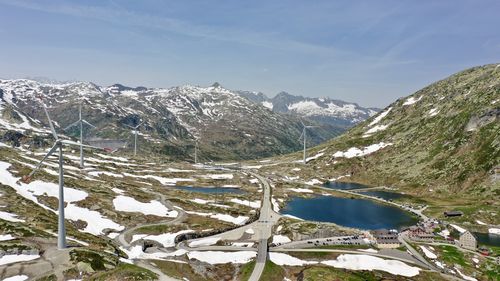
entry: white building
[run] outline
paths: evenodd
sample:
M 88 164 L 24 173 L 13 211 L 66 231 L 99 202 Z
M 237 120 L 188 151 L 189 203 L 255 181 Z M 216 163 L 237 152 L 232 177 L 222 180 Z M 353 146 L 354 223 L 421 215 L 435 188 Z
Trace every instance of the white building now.
M 477 248 L 477 240 L 475 236 L 469 231 L 466 231 L 460 235 L 459 242 L 460 247 L 471 250 L 474 250 L 474 252 Z

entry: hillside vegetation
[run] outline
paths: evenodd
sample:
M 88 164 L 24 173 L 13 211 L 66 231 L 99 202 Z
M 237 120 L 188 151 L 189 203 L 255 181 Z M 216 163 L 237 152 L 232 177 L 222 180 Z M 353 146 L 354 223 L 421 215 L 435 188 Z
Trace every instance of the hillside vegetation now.
M 465 70 L 428 86 L 407 97 L 397 100 L 375 116 L 361 123 L 342 135 L 326 143 L 309 150 L 308 155 L 314 158 L 302 172 L 302 176 L 319 178 L 324 181 L 341 176 L 345 176 L 342 180 L 356 181 L 376 185 L 385 185 L 399 187 L 415 194 L 443 197 L 453 194 L 465 194 L 493 199 L 500 196 L 499 182 L 500 142 L 500 67 L 496 65 L 486 65 Z M 300 159 L 299 154 L 292 154 L 294 158 Z

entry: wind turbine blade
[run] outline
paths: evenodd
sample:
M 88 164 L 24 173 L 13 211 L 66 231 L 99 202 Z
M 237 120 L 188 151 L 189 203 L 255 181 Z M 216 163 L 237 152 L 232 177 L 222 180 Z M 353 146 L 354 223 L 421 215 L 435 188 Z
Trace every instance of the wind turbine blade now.
M 94 128 L 98 128 L 85 120 L 81 119 L 83 120 L 81 121 L 89 126 L 93 127 Z
M 135 128 L 127 124 L 123 124 L 126 126 L 132 129 L 136 129 Z
M 58 148 L 58 144 L 56 143 L 48 152 L 43 158 L 30 173 L 28 176 L 23 177 L 23 182 L 28 182 L 35 173 L 38 169 L 39 170 L 44 161 L 53 154 L 54 151 Z
M 58 137 L 54 128 L 53 124 L 46 107 L 43 101 L 41 99 L 40 103 L 41 102 L 43 109 L 47 117 L 49 122 L 50 128 L 55 139 L 58 140 Z
M 302 120 L 299 120 L 303 127 L 304 126 L 305 128 L 305 125 Z
M 60 140 L 61 143 L 68 145 L 81 146 L 83 147 L 97 149 L 102 150 L 102 148 L 94 146 L 87 145 L 78 143 L 79 142 L 76 142 L 68 140 Z
M 74 126 L 78 125 L 80 121 L 77 121 L 71 124 L 65 128 L 64 129 L 65 131 Z
M 299 141 L 303 138 L 304 132 L 303 130 L 299 138 L 298 139 Z
M 141 122 L 134 128 L 136 129 L 140 127 L 144 122 L 145 121 Z

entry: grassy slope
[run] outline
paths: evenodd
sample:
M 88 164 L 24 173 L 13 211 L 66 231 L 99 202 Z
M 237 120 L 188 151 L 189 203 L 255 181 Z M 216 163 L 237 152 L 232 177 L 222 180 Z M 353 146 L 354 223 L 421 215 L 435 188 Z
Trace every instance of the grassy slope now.
M 376 125 L 387 125 L 387 128 L 368 137 L 362 137 L 372 126 L 368 126 L 376 117 L 370 119 L 353 128 L 338 138 L 309 150 L 308 155 L 313 156 L 321 151 L 325 154 L 312 162 L 305 168 L 301 165 L 302 170 L 299 174 L 305 179 L 316 178 L 325 180 L 347 174 L 351 174 L 350 180 L 375 185 L 397 186 L 406 192 L 429 201 L 431 205 L 446 205 L 446 209 L 467 205 L 473 200 L 492 210 L 498 208 L 500 193 L 500 181 L 493 182 L 490 175 L 494 167 L 500 164 L 500 123 L 497 119 L 472 131 L 465 130 L 471 119 L 499 109 L 500 103 L 500 71 L 495 71 L 495 64 L 468 69 L 437 82 L 413 94 L 413 98 L 421 100 L 411 105 L 403 105 L 407 98 L 399 99 L 389 106 L 392 110 Z M 333 154 L 338 151 L 345 151 L 352 147 L 361 148 L 382 142 L 394 144 L 366 157 L 346 158 L 332 158 Z M 291 167 L 300 165 L 291 163 L 280 166 L 268 168 L 290 173 Z M 291 158 L 299 160 L 301 155 L 297 153 L 278 159 L 290 162 Z M 439 112 L 434 116 L 429 115 L 430 110 L 436 108 Z M 434 212 L 439 213 L 443 209 L 439 209 Z

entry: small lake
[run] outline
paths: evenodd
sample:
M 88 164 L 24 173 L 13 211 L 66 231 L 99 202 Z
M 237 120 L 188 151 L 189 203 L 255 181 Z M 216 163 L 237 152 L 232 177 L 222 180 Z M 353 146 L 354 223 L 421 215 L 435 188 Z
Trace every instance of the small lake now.
M 225 194 L 223 193 L 239 194 L 246 193 L 245 191 L 238 188 L 220 187 L 197 187 L 187 186 L 184 186 L 180 187 L 176 187 L 176 189 L 180 189 L 185 191 L 201 193 L 214 194 Z
M 363 191 L 358 193 L 362 194 L 382 198 L 386 200 L 391 200 L 403 198 L 407 198 L 410 196 L 403 194 L 394 192 L 379 190 L 374 190 L 372 191 Z
M 323 185 L 325 187 L 334 189 L 347 190 L 351 190 L 368 188 L 372 187 L 370 186 L 369 186 L 357 183 L 343 182 L 332 181 Z
M 289 214 L 307 220 L 336 223 L 343 226 L 370 230 L 377 229 L 399 229 L 403 227 L 413 225 L 418 222 L 418 218 L 407 212 L 396 207 L 378 203 L 365 199 L 354 199 L 329 196 L 320 196 L 309 198 L 293 197 L 280 213 Z
M 500 247 L 500 235 L 496 235 L 488 233 L 486 233 L 474 232 L 473 234 L 477 237 L 478 243 L 479 244 L 481 245 L 492 246 Z

